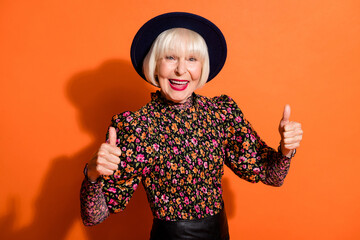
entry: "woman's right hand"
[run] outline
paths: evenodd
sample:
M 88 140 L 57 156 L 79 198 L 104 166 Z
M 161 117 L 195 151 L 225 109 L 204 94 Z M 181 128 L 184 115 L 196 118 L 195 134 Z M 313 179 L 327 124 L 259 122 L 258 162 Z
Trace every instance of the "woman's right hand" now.
M 117 136 L 116 131 L 114 127 L 109 127 L 109 143 L 103 143 L 100 147 L 98 151 L 88 163 L 88 171 L 87 173 L 89 180 L 95 182 L 100 175 L 113 175 L 114 171 L 118 169 L 118 165 L 120 162 L 120 158 L 121 152 L 120 148 L 116 146 L 116 142 Z

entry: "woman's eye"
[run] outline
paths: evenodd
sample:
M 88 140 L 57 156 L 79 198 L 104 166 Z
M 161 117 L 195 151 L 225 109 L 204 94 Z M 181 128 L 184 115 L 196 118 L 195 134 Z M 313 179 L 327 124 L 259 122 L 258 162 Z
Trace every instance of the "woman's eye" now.
M 176 59 L 172 56 L 166 56 L 166 59 L 169 60 L 173 60 Z
M 190 57 L 189 60 L 190 61 L 196 61 L 198 60 L 194 57 Z

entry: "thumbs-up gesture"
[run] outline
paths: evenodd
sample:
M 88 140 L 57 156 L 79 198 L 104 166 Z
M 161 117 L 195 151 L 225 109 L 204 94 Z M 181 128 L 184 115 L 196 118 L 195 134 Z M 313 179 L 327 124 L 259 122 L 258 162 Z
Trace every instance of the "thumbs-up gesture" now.
M 87 174 L 90 181 L 95 181 L 101 175 L 113 175 L 114 171 L 118 169 L 118 165 L 120 162 L 120 158 L 121 152 L 120 148 L 116 146 L 116 142 L 117 136 L 116 131 L 114 127 L 109 127 L 109 143 L 103 143 L 97 152 L 89 162 L 88 165 L 88 172 Z
M 300 146 L 300 143 L 302 139 L 303 131 L 301 127 L 301 124 L 297 122 L 290 121 L 290 116 L 291 110 L 289 105 L 286 105 L 284 109 L 283 116 L 280 122 L 279 127 L 279 132 L 281 136 L 281 150 L 283 155 L 289 157 L 291 156 L 294 150 Z

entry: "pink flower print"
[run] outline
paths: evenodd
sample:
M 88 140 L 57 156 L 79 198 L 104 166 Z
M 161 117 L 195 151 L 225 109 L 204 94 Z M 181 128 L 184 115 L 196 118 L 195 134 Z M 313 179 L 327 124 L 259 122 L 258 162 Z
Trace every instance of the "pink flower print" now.
M 143 174 L 145 175 L 149 173 L 150 171 L 149 167 L 145 167 L 143 170 Z
M 115 206 L 119 204 L 113 199 L 110 199 L 109 204 Z
M 126 119 L 127 122 L 130 122 L 133 118 L 130 116 L 129 115 Z
M 112 187 L 111 186 L 108 190 L 109 192 L 116 193 L 116 189 Z
M 143 154 L 139 154 L 137 157 L 137 161 L 140 162 L 144 162 L 144 155 Z
M 236 122 L 240 123 L 242 120 L 240 116 L 237 116 L 235 119 Z
M 127 164 L 125 164 L 127 163 L 123 161 L 122 160 L 120 164 L 122 168 L 125 168 Z
M 212 139 L 212 142 L 215 148 L 218 147 L 218 142 L 216 140 Z
M 180 127 L 179 132 L 180 134 L 184 134 L 185 133 L 183 129 L 181 128 Z
M 138 133 L 139 133 L 141 132 L 141 128 L 136 128 L 136 130 L 134 130 Z
M 169 201 L 169 197 L 164 194 L 161 196 L 161 199 L 166 203 L 170 202 Z
M 136 190 L 138 185 L 139 184 L 134 184 L 133 186 L 133 190 Z
M 203 163 L 204 162 L 200 159 L 198 159 L 198 165 L 202 165 Z
M 250 136 L 250 140 L 253 142 L 255 142 L 256 139 L 254 135 L 253 137 L 252 133 Z
M 191 141 L 196 147 L 197 144 L 197 139 L 196 138 L 192 138 Z
M 185 157 L 185 161 L 186 160 L 188 164 L 191 164 L 191 160 L 189 156 L 187 154 Z
M 187 204 L 188 205 L 189 204 L 189 200 L 188 197 L 185 197 L 184 201 L 186 205 Z
M 206 162 L 204 162 L 204 168 L 207 169 L 208 167 L 208 163 Z
M 199 205 L 197 205 L 195 206 L 195 210 L 198 214 L 200 212 L 200 208 Z
M 143 116 L 142 115 L 141 120 L 145 121 L 147 119 L 145 118 L 147 117 Z
M 253 170 L 255 174 L 259 174 L 260 173 L 260 169 L 258 168 L 254 168 Z
M 136 151 L 139 152 L 141 151 L 141 146 L 137 146 Z
M 177 154 L 179 153 L 178 149 L 175 145 L 173 148 L 174 153 Z
M 123 115 L 125 117 L 130 115 L 130 112 L 128 111 L 126 112 L 124 112 Z
M 160 150 L 159 149 L 159 145 L 158 144 L 154 144 L 153 146 L 156 151 Z

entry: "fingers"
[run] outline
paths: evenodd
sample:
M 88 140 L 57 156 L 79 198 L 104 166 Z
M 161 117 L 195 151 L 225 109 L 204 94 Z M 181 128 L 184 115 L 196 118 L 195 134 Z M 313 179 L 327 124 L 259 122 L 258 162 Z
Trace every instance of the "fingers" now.
M 284 132 L 288 132 L 293 131 L 297 129 L 301 129 L 301 124 L 297 122 L 291 122 L 287 123 L 284 127 Z
M 288 150 L 292 150 L 296 149 L 300 146 L 300 142 L 296 142 L 298 143 L 288 144 L 284 144 L 284 148 Z
M 281 121 L 285 122 L 289 122 L 290 117 L 291 109 L 289 104 L 286 104 L 284 108 L 282 120 Z
M 99 152 L 101 151 L 105 151 L 105 153 L 108 153 L 119 157 L 121 155 L 121 151 L 120 148 L 112 145 L 111 144 L 103 143 L 100 148 L 99 151 Z
M 104 145 L 99 150 L 97 156 L 98 154 L 98 158 L 101 158 L 105 160 L 115 164 L 119 164 L 120 163 L 120 159 L 119 156 L 121 155 L 121 151 L 119 148 L 115 148 L 109 145 L 108 146 Z
M 115 128 L 111 127 L 109 129 L 109 143 L 103 143 L 100 147 L 98 151 L 93 158 L 89 163 L 88 168 L 90 175 L 98 176 L 101 175 L 111 175 L 115 172 L 114 171 L 118 169 L 118 164 L 120 163 L 120 159 L 119 157 L 122 153 L 119 147 L 116 147 L 116 133 Z
M 300 145 L 301 139 L 302 141 L 303 132 L 301 124 L 297 122 L 290 122 L 283 127 L 283 131 L 281 132 L 282 142 L 282 146 L 285 148 L 283 149 L 292 150 L 298 148 Z
M 117 146 L 116 145 L 117 136 L 116 131 L 114 127 L 109 127 L 109 144 L 113 146 Z
M 293 144 L 298 143 L 302 140 L 302 135 L 298 135 L 294 137 L 292 137 L 284 138 L 284 143 L 285 145 L 289 144 Z
M 110 168 L 99 165 L 96 168 L 97 172 L 101 175 L 112 175 L 117 168 L 113 169 L 110 169 Z

